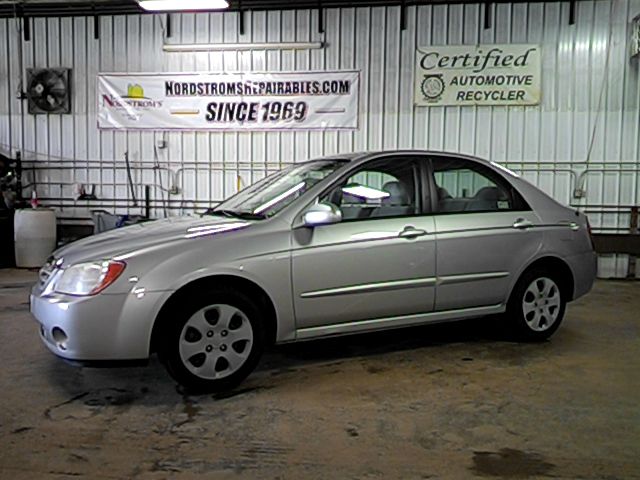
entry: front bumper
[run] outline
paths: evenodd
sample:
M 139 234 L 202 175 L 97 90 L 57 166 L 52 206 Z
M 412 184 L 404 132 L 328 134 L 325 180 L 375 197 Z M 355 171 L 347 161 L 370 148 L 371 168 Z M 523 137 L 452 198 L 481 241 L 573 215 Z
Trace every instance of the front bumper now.
M 138 360 L 148 358 L 151 332 L 162 292 L 138 294 L 99 294 L 94 296 L 78 297 L 52 293 L 42 296 L 37 285 L 32 291 L 30 298 L 30 311 L 39 324 L 40 335 L 43 342 L 53 353 L 65 359 L 77 361 L 97 361 Z

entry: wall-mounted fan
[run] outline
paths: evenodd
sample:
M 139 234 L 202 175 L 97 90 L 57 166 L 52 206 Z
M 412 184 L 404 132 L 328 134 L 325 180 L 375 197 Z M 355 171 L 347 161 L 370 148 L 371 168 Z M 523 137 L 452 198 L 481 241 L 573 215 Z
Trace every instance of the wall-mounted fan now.
M 28 111 L 32 114 L 40 114 L 53 113 L 57 114 L 70 113 L 70 94 L 69 75 L 70 69 L 66 68 L 47 68 L 45 69 L 27 69 L 27 89 L 26 94 L 28 101 Z

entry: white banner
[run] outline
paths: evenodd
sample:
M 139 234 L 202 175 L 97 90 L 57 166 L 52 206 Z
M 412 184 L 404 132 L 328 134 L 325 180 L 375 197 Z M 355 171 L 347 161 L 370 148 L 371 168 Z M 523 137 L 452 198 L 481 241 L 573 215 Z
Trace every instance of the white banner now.
M 511 105 L 535 105 L 540 102 L 541 90 L 541 50 L 539 45 L 517 44 L 505 45 L 445 46 L 419 47 L 416 55 L 415 104 L 420 106 Z
M 155 130 L 220 130 L 231 131 L 254 130 L 271 130 L 356 129 L 358 124 L 359 71 L 340 71 L 336 72 L 257 73 L 128 74 L 98 74 L 98 127 L 102 129 Z

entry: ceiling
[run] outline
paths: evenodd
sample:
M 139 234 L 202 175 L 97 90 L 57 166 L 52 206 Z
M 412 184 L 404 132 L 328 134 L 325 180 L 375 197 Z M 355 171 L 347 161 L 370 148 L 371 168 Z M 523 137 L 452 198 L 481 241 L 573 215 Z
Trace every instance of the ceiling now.
M 96 0 L 92 1 L 82 0 L 25 0 L 21 1 L 9 0 L 0 0 L 0 17 L 27 16 L 31 17 L 48 16 L 71 16 L 129 14 L 146 13 L 140 8 L 135 0 Z M 231 11 L 244 10 L 295 9 L 371 6 L 381 6 L 385 5 L 406 6 L 437 3 L 492 3 L 487 1 L 455 0 L 318 0 L 296 0 L 295 2 L 283 0 L 229 0 Z M 512 2 L 525 3 L 525 0 L 511 0 Z

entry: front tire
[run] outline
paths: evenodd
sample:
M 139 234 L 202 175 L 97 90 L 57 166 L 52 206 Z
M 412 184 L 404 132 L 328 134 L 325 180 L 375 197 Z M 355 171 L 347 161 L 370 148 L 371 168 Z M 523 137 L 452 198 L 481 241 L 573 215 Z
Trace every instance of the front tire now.
M 262 354 L 264 346 L 264 331 L 262 317 L 259 309 L 246 295 L 232 290 L 222 289 L 215 289 L 209 291 L 189 294 L 165 319 L 159 356 L 173 378 L 191 392 L 207 392 L 228 390 L 238 385 L 254 370 Z
M 524 273 L 515 286 L 508 304 L 507 317 L 515 337 L 520 340 L 527 341 L 542 341 L 548 338 L 559 328 L 564 316 L 566 305 L 566 294 L 561 287 L 561 283 L 555 274 L 547 270 L 535 269 Z

